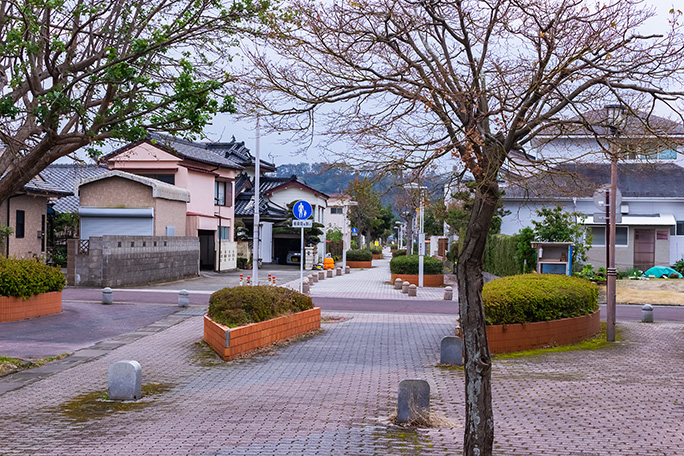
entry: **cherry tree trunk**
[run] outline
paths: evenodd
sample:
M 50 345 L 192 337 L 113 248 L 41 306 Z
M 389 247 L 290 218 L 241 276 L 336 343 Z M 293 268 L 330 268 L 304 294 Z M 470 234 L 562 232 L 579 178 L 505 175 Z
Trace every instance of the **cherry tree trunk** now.
M 499 192 L 497 183 L 494 181 L 480 185 L 476 192 L 474 203 L 463 247 L 459 256 L 457 268 L 458 293 L 461 325 L 464 346 L 466 402 L 465 436 L 464 441 L 464 456 L 488 456 L 492 454 L 494 434 L 494 426 L 491 390 L 491 360 L 488 346 L 482 295 L 483 278 L 482 273 L 483 255 L 491 222 L 497 207 Z

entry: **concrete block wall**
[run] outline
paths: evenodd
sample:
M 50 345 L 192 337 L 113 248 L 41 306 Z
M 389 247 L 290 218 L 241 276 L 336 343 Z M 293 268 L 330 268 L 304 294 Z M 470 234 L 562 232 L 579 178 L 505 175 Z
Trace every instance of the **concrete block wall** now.
M 70 272 L 67 277 L 68 283 L 76 286 L 99 287 L 119 287 L 177 280 L 189 277 L 196 277 L 199 273 L 199 239 L 195 237 L 135 236 L 105 236 L 91 238 L 87 254 L 76 254 L 77 247 L 69 248 L 69 262 L 74 265 L 73 278 Z M 76 246 L 79 240 L 74 240 Z

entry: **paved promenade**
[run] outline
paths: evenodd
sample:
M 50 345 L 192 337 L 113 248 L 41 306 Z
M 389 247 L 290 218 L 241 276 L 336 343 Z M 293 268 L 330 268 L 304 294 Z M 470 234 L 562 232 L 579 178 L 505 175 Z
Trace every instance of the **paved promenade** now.
M 121 336 L 108 347 L 102 344 L 100 352 L 81 355 L 81 361 L 19 388 L 0 393 L 0 455 L 396 455 L 461 455 L 464 413 L 462 370 L 438 367 L 440 338 L 453 333 L 456 316 L 359 312 L 326 312 L 323 317 L 342 316 L 345 320 L 323 324 L 321 333 L 251 358 L 223 363 L 202 344 L 201 308 L 191 308 L 130 335 Z M 625 320 L 618 324 L 623 341 L 602 350 L 548 354 L 493 362 L 493 380 L 497 456 L 684 455 L 684 324 L 671 322 L 648 324 Z M 432 411 L 442 418 L 436 428 L 406 429 L 388 424 L 396 403 L 398 382 L 407 376 L 427 379 L 432 389 Z M 140 401 L 114 409 L 112 404 L 98 399 L 107 389 L 107 370 L 113 361 L 136 359 L 143 366 L 143 385 L 152 390 Z M 339 287 L 333 292 L 355 294 L 366 289 L 368 299 L 387 293 L 404 300 L 400 293 L 371 278 L 380 268 L 326 280 L 313 286 L 312 294 Z M 0 385 L 11 380 L 11 376 L 0 378 Z

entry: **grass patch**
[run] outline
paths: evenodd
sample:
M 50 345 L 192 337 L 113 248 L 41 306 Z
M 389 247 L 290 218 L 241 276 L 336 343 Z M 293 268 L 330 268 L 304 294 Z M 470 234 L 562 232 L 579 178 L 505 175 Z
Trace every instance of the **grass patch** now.
M 606 339 L 606 335 L 607 327 L 605 322 L 601 322 L 601 330 L 595 337 L 575 344 L 516 352 L 493 355 L 492 358 L 496 360 L 502 360 L 552 353 L 587 350 L 595 350 L 614 345 L 613 342 L 608 342 Z M 621 341 L 621 334 L 618 328 L 616 326 L 616 341 Z
M 28 369 L 39 367 L 56 360 L 62 359 L 70 355 L 69 353 L 63 353 L 57 356 L 34 359 L 28 359 L 28 360 L 3 356 L 0 356 L 0 376 Z

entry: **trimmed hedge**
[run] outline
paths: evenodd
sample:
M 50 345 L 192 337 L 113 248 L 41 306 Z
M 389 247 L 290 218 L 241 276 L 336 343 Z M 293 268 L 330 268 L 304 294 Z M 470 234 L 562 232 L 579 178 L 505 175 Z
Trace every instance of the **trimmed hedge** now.
M 372 255 L 370 250 L 348 250 L 346 254 L 346 261 L 372 261 Z
M 562 275 L 546 274 L 526 274 L 500 278 L 485 284 L 482 291 L 482 295 L 487 325 L 493 325 L 537 322 L 576 317 L 590 314 L 598 310 L 598 288 L 596 284 L 584 279 Z
M 483 258 L 483 270 L 500 277 L 518 274 L 521 272 L 516 256 L 517 248 L 518 236 L 512 236 L 500 234 L 489 235 L 487 241 Z
M 377 247 L 374 246 L 370 248 L 371 255 L 372 254 L 378 255 L 383 253 L 383 248 L 379 246 Z
M 225 288 L 215 292 L 210 297 L 208 315 L 214 322 L 230 327 L 234 327 L 264 321 L 281 316 L 314 308 L 313 302 L 311 298 L 296 291 L 283 287 L 261 286 L 239 286 L 231 288 Z
M 10 297 L 25 298 L 44 293 L 51 292 L 62 291 L 65 284 L 65 279 L 63 274 L 60 269 L 45 264 L 37 260 L 33 259 L 0 258 L 0 296 Z
M 405 249 L 398 249 L 392 252 L 392 257 L 394 258 L 400 256 L 406 255 L 407 254 L 407 250 Z
M 393 258 L 390 262 L 390 270 L 392 274 L 396 274 L 419 275 L 419 255 L 401 255 Z M 436 275 L 443 274 L 444 267 L 442 261 L 429 256 L 424 256 L 424 275 Z

